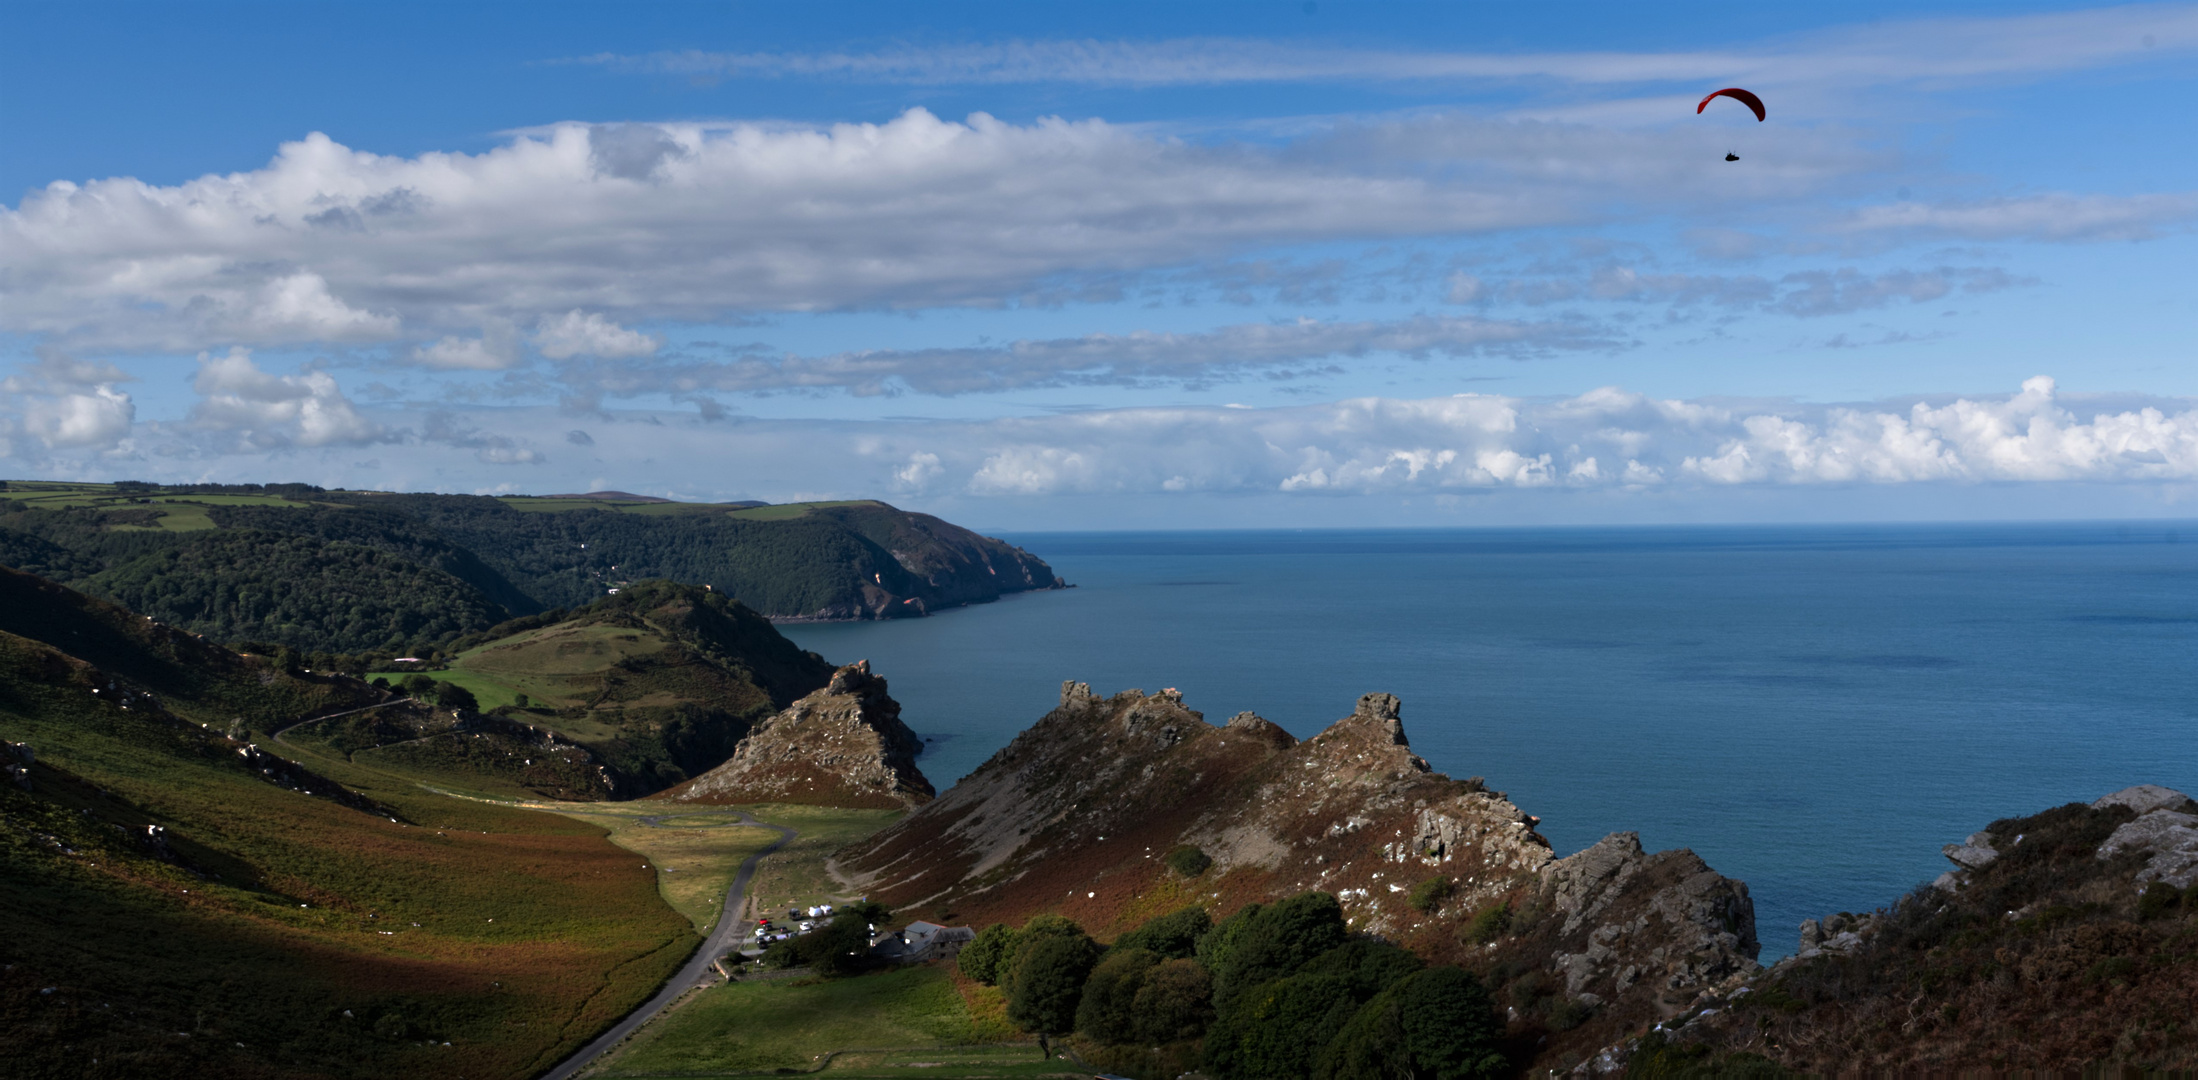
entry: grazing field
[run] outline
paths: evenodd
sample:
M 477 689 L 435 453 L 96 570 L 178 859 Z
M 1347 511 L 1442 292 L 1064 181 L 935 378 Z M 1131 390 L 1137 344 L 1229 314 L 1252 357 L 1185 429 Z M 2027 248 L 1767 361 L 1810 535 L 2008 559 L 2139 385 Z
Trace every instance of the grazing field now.
M 587 804 L 584 810 L 569 804 L 530 803 L 532 808 L 554 812 L 604 828 L 611 842 L 645 857 L 658 874 L 659 891 L 668 904 L 691 922 L 698 934 L 708 934 L 721 916 L 724 896 L 744 859 L 778 839 L 777 831 L 743 822 L 740 811 L 722 808 L 667 812 L 665 807 L 646 803 Z
M 959 989 L 948 965 L 928 963 L 839 980 L 744 978 L 702 990 L 645 1028 L 621 1050 L 605 1058 L 589 1076 L 608 1078 L 674 1073 L 695 1075 L 813 1068 L 823 1054 L 851 1050 L 890 1051 L 846 1056 L 828 1071 L 856 1075 L 870 1068 L 905 1077 L 912 1062 L 941 1062 L 920 1075 L 939 1076 L 1077 1075 L 1060 1061 L 1044 1062 L 1035 1044 L 996 1046 L 1021 1037 L 982 1003 L 974 1009 Z M 990 988 L 972 987 L 984 994 L 997 996 Z
M 848 809 L 782 804 L 766 804 L 740 808 L 758 820 L 795 829 L 800 834 L 783 849 L 764 860 L 750 889 L 749 911 L 765 913 L 853 899 L 846 886 L 830 873 L 826 864 L 831 855 L 851 843 L 871 835 L 905 814 L 903 810 Z

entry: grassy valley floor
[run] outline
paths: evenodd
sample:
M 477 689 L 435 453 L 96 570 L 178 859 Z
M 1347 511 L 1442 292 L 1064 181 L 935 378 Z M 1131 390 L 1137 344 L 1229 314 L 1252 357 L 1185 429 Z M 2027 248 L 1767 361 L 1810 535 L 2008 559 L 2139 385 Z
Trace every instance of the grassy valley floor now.
M 1046 1060 L 1003 1019 L 997 991 L 971 985 L 966 996 L 947 964 L 932 963 L 837 980 L 751 975 L 695 993 L 583 1075 L 592 1078 L 735 1075 L 816 1069 L 831 1054 L 823 1070 L 835 1076 L 905 1076 L 962 1077 L 1089 1075 L 1061 1059 Z

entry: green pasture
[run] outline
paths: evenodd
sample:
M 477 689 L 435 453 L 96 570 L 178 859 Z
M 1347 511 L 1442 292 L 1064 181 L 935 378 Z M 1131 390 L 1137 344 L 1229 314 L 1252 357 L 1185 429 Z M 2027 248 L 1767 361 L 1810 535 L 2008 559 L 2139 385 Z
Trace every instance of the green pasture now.
M 917 965 L 839 980 L 743 978 L 701 991 L 649 1025 L 586 1076 L 606 1078 L 670 1074 L 703 1075 L 813 1069 L 822 1056 L 838 1051 L 863 1050 L 871 1053 L 841 1055 L 827 1071 L 856 1077 L 873 1068 L 905 1078 L 915 1062 L 939 1062 L 919 1075 L 970 1076 L 1079 1075 L 1060 1060 L 1044 1061 L 1035 1045 L 988 1045 L 1019 1037 L 1003 1021 L 974 1016 L 943 965 Z
M 699 934 L 708 934 L 722 915 L 722 901 L 743 860 L 778 839 L 777 831 L 743 823 L 738 812 L 722 808 L 678 809 L 650 803 L 590 803 L 583 809 L 572 804 L 529 803 L 530 808 L 550 811 L 604 828 L 611 841 L 648 859 L 658 873 L 659 890 L 666 902 L 692 923 Z
M 782 520 L 800 517 L 815 509 L 851 506 L 876 505 L 875 500 L 846 500 L 836 501 L 780 504 L 729 511 L 729 516 L 749 520 Z
M 906 812 L 901 810 L 851 809 L 785 804 L 760 804 L 741 808 L 758 820 L 795 829 L 800 834 L 782 850 L 762 861 L 749 893 L 755 910 L 769 911 L 854 899 L 845 885 L 832 876 L 825 865 L 831 854 L 886 827 Z

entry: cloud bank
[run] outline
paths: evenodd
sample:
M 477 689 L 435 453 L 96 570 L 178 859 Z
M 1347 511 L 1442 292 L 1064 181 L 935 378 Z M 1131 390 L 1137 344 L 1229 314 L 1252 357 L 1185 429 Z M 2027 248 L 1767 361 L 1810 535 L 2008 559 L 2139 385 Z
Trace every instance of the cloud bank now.
M 2179 399 L 2066 398 L 2042 375 L 2013 393 L 1844 406 L 1657 399 L 1611 387 L 1554 400 L 1471 393 L 1428 399 L 1363 398 L 1283 408 L 1131 408 L 980 421 L 807 422 L 601 412 L 582 429 L 548 409 L 439 409 L 414 428 L 351 404 L 325 372 L 270 376 L 239 352 L 203 358 L 197 384 L 206 399 L 186 424 L 131 423 L 128 398 L 108 384 L 46 397 L 0 422 L 0 444 L 21 466 L 66 473 L 95 459 L 139 461 L 144 476 L 190 476 L 259 456 L 258 470 L 309 467 L 315 481 L 352 487 L 409 484 L 469 491 L 513 484 L 512 465 L 529 467 L 521 486 L 592 484 L 605 475 L 649 475 L 651 490 L 788 499 L 1212 494 L 1305 497 L 1906 485 L 2185 484 L 2198 480 L 2198 403 Z M 380 456 L 363 465 L 341 451 L 370 444 Z M 536 444 L 564 430 L 554 455 Z M 451 459 L 448 448 L 471 449 L 470 465 Z

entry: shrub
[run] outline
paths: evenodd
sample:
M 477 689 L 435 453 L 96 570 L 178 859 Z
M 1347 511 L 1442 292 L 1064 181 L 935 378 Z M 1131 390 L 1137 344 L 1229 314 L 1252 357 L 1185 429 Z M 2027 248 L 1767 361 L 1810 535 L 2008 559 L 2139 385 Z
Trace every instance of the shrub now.
M 1199 939 L 1213 928 L 1211 916 L 1201 907 L 1192 906 L 1153 918 L 1117 939 L 1113 948 L 1139 948 L 1151 951 L 1162 958 L 1187 959 L 1194 956 Z
M 1212 859 L 1198 847 L 1191 845 L 1179 845 L 1166 853 L 1164 860 L 1168 867 L 1184 877 L 1196 877 L 1204 873 L 1212 864 Z
M 1412 889 L 1408 897 L 1408 902 L 1414 910 L 1424 913 L 1432 913 L 1454 893 L 1454 882 L 1447 876 L 1437 876 L 1421 882 Z
M 1576 998 L 1563 998 L 1555 1002 L 1550 1008 L 1547 1020 L 1548 1025 L 1552 1030 L 1560 1032 L 1570 1030 L 1585 1022 L 1592 1017 L 1594 1010 L 1592 1006 Z
M 2140 896 L 2138 903 L 2138 915 L 2141 920 L 2150 920 L 2166 916 L 2179 906 L 2183 898 L 2181 893 L 2172 886 L 2164 882 L 2155 882 L 2146 888 Z
M 785 968 L 807 965 L 824 978 L 838 978 L 857 974 L 873 966 L 869 951 L 869 926 L 874 922 L 889 919 L 891 914 L 876 904 L 863 904 L 837 912 L 829 923 L 811 932 L 774 943 L 761 958 L 766 967 Z
M 959 953 L 958 966 L 962 974 L 985 985 L 995 985 L 998 981 L 998 965 L 1004 953 L 1012 943 L 1016 931 L 1003 924 L 996 923 L 985 928 Z
M 1513 920 L 1513 913 L 1509 900 L 1478 913 L 1465 930 L 1463 936 L 1470 944 L 1483 945 L 1499 939 L 1509 933 Z

